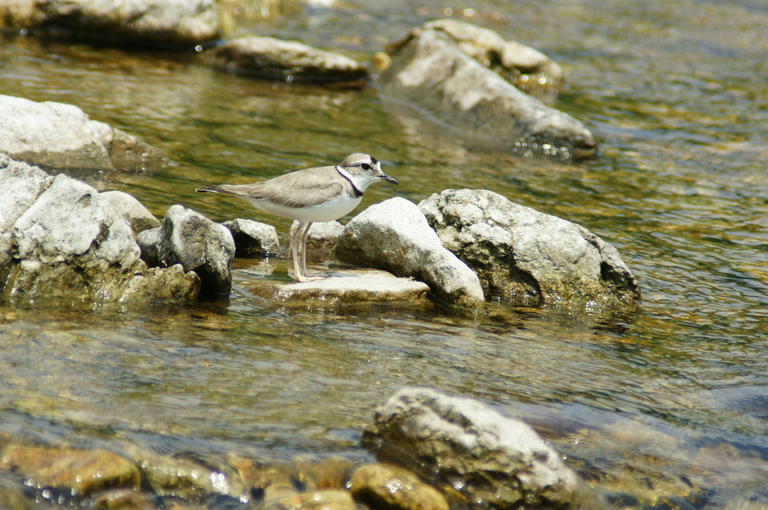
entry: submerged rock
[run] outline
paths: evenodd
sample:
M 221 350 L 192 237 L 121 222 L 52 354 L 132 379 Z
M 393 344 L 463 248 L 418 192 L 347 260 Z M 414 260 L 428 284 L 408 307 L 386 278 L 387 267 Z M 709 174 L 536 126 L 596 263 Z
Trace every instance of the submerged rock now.
M 461 189 L 457 190 L 445 190 L 422 201 L 419 206 L 445 246 L 476 271 L 488 296 L 498 297 L 509 303 L 525 305 L 564 303 L 581 303 L 614 306 L 635 305 L 640 297 L 639 285 L 615 248 L 581 226 L 512 202 L 499 194 L 486 190 Z
M 231 272 L 232 260 L 235 254 L 235 244 L 229 230 L 222 225 L 215 223 L 196 212 L 179 205 L 173 205 L 169 209 L 160 227 L 142 232 L 137 237 L 142 257 L 150 266 L 162 266 L 181 264 L 185 270 L 197 273 L 201 281 L 201 294 L 210 297 L 227 297 L 231 289 Z
M 464 41 L 455 39 L 445 25 L 427 25 L 411 32 L 405 40 L 391 47 L 391 64 L 380 76 L 380 84 L 385 95 L 413 104 L 453 127 L 458 134 L 478 143 L 500 147 L 523 155 L 568 159 L 594 156 L 595 144 L 593 136 L 582 123 L 570 116 L 547 106 L 537 99 L 526 94 L 462 49 L 471 46 Z M 472 50 L 473 55 L 484 56 L 479 50 Z
M 306 492 L 286 493 L 280 497 L 266 498 L 264 504 L 261 508 L 268 510 L 357 510 L 357 506 L 349 493 L 341 490 L 320 490 L 322 491 Z
M 144 0 L 140 1 L 120 0 L 38 0 L 32 2 L 21 0 L 0 1 L 0 28 L 35 30 L 63 29 L 83 38 L 115 41 L 123 40 L 135 44 L 169 46 L 192 46 L 211 41 L 219 37 L 220 33 L 218 6 L 214 0 Z
M 352 263 L 382 268 L 401 276 L 410 276 L 427 283 L 434 294 L 447 302 L 475 307 L 484 301 L 483 292 L 477 275 L 452 253 L 444 248 L 440 240 L 416 205 L 406 199 L 398 197 L 373 205 L 349 221 L 337 245 L 336 253 L 340 260 Z
M 279 239 L 275 227 L 267 224 L 251 220 L 239 218 L 221 223 L 231 232 L 236 248 L 236 257 L 264 257 L 274 255 L 279 253 Z
M 141 469 L 145 479 L 145 483 L 158 495 L 182 498 L 189 501 L 203 500 L 215 494 L 221 494 L 236 498 L 242 497 L 246 492 L 244 482 L 234 469 L 226 465 L 213 467 L 205 463 L 177 456 L 163 455 L 149 449 L 130 444 L 125 447 L 128 453 Z
M 303 283 L 268 280 L 259 280 L 247 286 L 253 294 L 277 303 L 288 304 L 292 303 L 305 304 L 309 302 L 321 302 L 325 304 L 351 304 L 367 302 L 385 302 L 396 303 L 408 306 L 426 302 L 429 288 L 425 283 L 408 278 L 399 278 L 384 271 L 367 269 L 363 270 L 345 270 L 335 271 L 326 278 Z
M 350 481 L 350 490 L 355 499 L 365 504 L 370 508 L 381 508 L 407 510 L 449 510 L 449 506 L 442 494 L 432 487 L 421 481 L 416 475 L 405 469 L 395 466 L 383 464 L 367 464 L 358 468 L 354 473 Z
M 0 187 L 4 192 L 0 197 L 0 301 L 29 302 L 42 298 L 61 298 L 92 301 L 96 303 L 118 302 L 124 300 L 146 303 L 170 299 L 176 302 L 187 302 L 197 298 L 199 282 L 196 276 L 175 270 L 149 271 L 139 257 L 140 251 L 129 225 L 95 189 L 84 183 L 62 174 L 52 177 L 39 169 L 0 155 Z
M 495 508 L 567 508 L 571 506 L 580 487 L 576 474 L 564 464 L 559 455 L 523 422 L 502 416 L 492 409 L 472 399 L 451 397 L 428 389 L 406 388 L 397 393 L 383 406 L 376 411 L 374 422 L 364 432 L 363 443 L 380 461 L 393 463 L 411 470 L 426 480 L 461 496 L 466 504 Z
M 122 488 L 139 489 L 141 482 L 141 474 L 139 468 L 129 460 L 112 452 L 100 449 L 86 450 L 71 448 L 11 443 L 0 450 L 0 469 L 21 473 L 27 480 L 26 484 L 37 490 L 47 489 L 49 491 L 59 489 L 70 498 L 86 497 L 103 490 L 113 488 Z
M 288 41 L 266 37 L 247 36 L 231 40 L 210 51 L 210 57 L 214 65 L 223 69 L 264 79 L 321 84 L 332 84 L 357 88 L 364 86 L 367 80 L 367 69 L 357 62 L 343 55 L 317 49 L 295 41 Z
M 423 29 L 440 31 L 446 34 L 457 43 L 462 52 L 473 58 L 487 68 L 495 72 L 520 89 L 530 93 L 539 93 L 546 96 L 553 96 L 561 89 L 564 79 L 563 72 L 559 65 L 538 50 L 514 41 L 506 41 L 495 31 L 462 21 L 450 18 L 431 21 L 423 25 Z M 421 29 L 417 28 L 404 40 L 395 44 L 399 46 L 406 44 L 410 38 L 417 36 Z
M 101 122 L 92 120 L 77 106 L 56 102 L 36 102 L 17 97 L 0 95 L 0 117 L 3 121 L 0 125 L 0 151 L 15 159 L 58 170 L 75 169 L 120 170 L 140 171 L 165 166 L 165 159 L 161 151 L 130 135 Z

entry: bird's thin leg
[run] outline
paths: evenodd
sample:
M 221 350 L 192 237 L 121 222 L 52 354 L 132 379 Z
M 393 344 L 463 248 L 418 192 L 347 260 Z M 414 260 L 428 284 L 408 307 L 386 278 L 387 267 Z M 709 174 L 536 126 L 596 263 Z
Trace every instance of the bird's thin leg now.
M 299 224 L 294 232 L 291 234 L 289 246 L 291 253 L 294 271 L 294 276 L 297 281 L 301 282 L 306 281 L 303 274 L 301 266 L 299 262 L 299 247 L 297 244 L 300 240 L 301 235 L 304 224 L 303 222 L 299 222 Z
M 302 271 L 305 276 L 307 275 L 307 267 L 306 263 L 307 253 L 307 248 L 306 244 L 310 229 L 313 223 L 314 222 L 307 222 L 306 226 L 303 230 L 300 243 L 301 251 L 300 260 Z
M 307 240 L 312 223 L 313 222 L 308 222 L 302 233 L 299 244 L 300 248 L 300 261 L 303 277 L 304 279 L 301 281 L 309 281 L 318 280 L 324 278 L 323 276 L 308 276 L 307 273 L 306 259 L 307 255 Z

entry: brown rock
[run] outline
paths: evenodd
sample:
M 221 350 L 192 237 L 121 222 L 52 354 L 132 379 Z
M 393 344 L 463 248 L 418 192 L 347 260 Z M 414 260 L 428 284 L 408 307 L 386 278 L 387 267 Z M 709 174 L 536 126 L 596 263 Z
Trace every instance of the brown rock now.
M 52 487 L 69 489 L 73 495 L 87 496 L 108 488 L 125 488 L 138 489 L 141 483 L 141 476 L 138 466 L 125 458 L 112 452 L 100 449 L 86 450 L 58 447 L 20 444 L 10 444 L 4 448 L 0 457 L 0 468 L 21 473 L 37 488 Z
M 313 48 L 296 41 L 287 41 L 266 37 L 249 36 L 231 40 L 211 51 L 210 58 L 215 66 L 238 73 L 251 75 L 259 78 L 290 82 L 302 82 L 343 86 L 359 88 L 365 85 L 367 78 L 367 71 L 364 66 L 345 56 Z
M 264 508 L 272 510 L 356 510 L 356 506 L 354 501 L 348 492 L 339 490 L 325 490 L 322 491 L 298 493 L 285 496 L 277 499 L 273 499 L 266 502 Z
M 356 500 L 366 504 L 373 508 L 383 508 L 405 510 L 448 510 L 449 506 L 444 497 L 434 488 L 419 480 L 418 476 L 405 469 L 387 464 L 368 464 L 362 466 L 355 471 L 350 482 L 350 491 Z
M 314 491 L 330 489 L 345 489 L 345 483 L 349 480 L 353 465 L 351 461 L 338 456 L 333 456 L 319 460 L 313 459 L 307 456 L 299 456 L 294 459 L 292 463 L 293 467 L 293 479 L 308 491 Z

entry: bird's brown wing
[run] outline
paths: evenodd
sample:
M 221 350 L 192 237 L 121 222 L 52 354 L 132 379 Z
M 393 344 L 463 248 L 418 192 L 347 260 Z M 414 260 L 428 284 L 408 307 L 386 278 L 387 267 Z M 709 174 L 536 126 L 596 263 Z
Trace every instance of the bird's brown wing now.
M 268 200 L 274 203 L 290 207 L 318 205 L 326 201 L 329 196 L 336 195 L 352 185 L 345 179 L 339 180 L 339 175 L 334 166 L 328 166 L 299 170 L 260 182 L 251 184 L 226 184 L 205 188 L 196 189 L 197 191 L 229 194 L 244 198 L 258 200 Z

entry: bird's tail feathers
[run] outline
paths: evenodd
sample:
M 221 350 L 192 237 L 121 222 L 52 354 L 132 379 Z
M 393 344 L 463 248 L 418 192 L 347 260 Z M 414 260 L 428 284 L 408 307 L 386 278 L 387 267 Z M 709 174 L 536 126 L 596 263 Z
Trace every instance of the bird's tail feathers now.
M 198 188 L 194 191 L 198 192 L 213 193 L 221 193 L 239 196 L 242 196 L 242 192 L 235 190 L 233 186 L 224 184 L 226 185 L 220 185 L 202 188 Z

